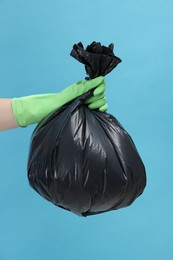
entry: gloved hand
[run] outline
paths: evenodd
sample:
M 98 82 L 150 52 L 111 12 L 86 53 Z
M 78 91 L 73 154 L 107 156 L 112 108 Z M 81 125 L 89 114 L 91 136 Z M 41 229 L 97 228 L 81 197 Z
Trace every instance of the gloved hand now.
M 77 97 L 93 89 L 93 95 L 86 102 L 86 103 L 90 109 L 98 109 L 103 112 L 107 111 L 107 106 L 105 94 L 105 90 L 106 86 L 104 80 L 105 79 L 101 76 L 94 79 L 88 81 L 84 80 L 79 81 L 60 92 L 59 93 L 47 94 L 35 95 L 18 98 L 12 98 L 12 107 L 13 113 L 17 123 L 21 127 L 25 127 L 32 124 L 40 122 L 43 118 L 56 109 L 71 101 Z

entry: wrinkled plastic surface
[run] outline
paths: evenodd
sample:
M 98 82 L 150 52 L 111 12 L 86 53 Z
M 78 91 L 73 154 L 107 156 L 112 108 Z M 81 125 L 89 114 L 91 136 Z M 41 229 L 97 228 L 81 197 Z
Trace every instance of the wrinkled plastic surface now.
M 132 140 L 128 134 L 114 117 L 106 113 L 102 113 L 97 111 L 90 111 L 85 105 L 81 105 L 82 100 L 78 99 L 69 105 L 63 107 L 55 112 L 36 129 L 33 134 L 28 167 L 28 175 L 31 186 L 46 199 L 57 205 L 80 215 L 86 216 L 124 207 L 130 205 L 142 192 L 145 186 L 145 170 L 143 164 Z
M 32 136 L 28 162 L 28 178 L 31 186 L 42 196 L 57 206 L 63 208 L 81 216 L 87 216 L 102 213 L 108 211 L 117 209 L 128 206 L 143 192 L 146 184 L 146 177 L 145 168 L 132 139 L 115 117 L 107 113 L 103 113 L 96 110 L 92 111 L 83 103 L 89 94 L 87 93 L 82 96 L 67 104 L 54 112 L 42 121 L 35 129 Z M 114 67 L 110 65 L 106 67 L 109 71 Z M 89 74 L 90 78 L 95 74 Z M 91 58 L 91 64 L 93 63 Z
M 72 57 L 73 57 L 77 60 L 85 65 L 85 69 L 89 79 L 92 79 L 99 76 L 104 76 L 106 75 L 114 69 L 121 61 L 121 59 L 114 55 L 113 51 L 114 47 L 114 44 L 112 43 L 107 47 L 99 43 L 94 41 L 84 49 L 83 43 L 79 42 L 78 44 L 74 44 L 71 53 L 70 53 Z

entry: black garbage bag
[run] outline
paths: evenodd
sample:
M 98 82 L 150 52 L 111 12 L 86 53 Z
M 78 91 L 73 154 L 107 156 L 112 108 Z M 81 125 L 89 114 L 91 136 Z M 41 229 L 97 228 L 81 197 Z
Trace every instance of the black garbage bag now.
M 107 113 L 100 112 L 96 110 L 92 111 L 83 103 L 89 94 L 87 93 L 58 109 L 42 121 L 35 129 L 32 136 L 28 162 L 28 178 L 31 186 L 42 196 L 57 206 L 63 208 L 81 216 L 87 216 L 114 210 L 128 206 L 143 192 L 146 184 L 146 177 L 145 168 L 133 141 L 129 135 L 115 117 Z M 93 42 L 85 51 L 82 44 L 74 45 L 71 55 L 84 64 L 90 79 L 100 75 L 105 75 L 113 69 L 121 60 L 113 55 L 113 45 L 106 47 L 101 46 L 101 44 Z
M 121 61 L 121 59 L 115 56 L 113 52 L 114 46 L 112 42 L 108 47 L 106 47 L 101 45 L 100 43 L 94 42 L 86 47 L 86 51 L 83 46 L 83 45 L 80 41 L 79 43 L 74 45 L 72 50 L 71 52 L 71 56 L 72 56 L 80 62 L 84 64 L 85 66 L 86 73 L 88 74 L 90 80 L 91 79 L 92 79 L 99 76 L 104 76 L 114 69 Z

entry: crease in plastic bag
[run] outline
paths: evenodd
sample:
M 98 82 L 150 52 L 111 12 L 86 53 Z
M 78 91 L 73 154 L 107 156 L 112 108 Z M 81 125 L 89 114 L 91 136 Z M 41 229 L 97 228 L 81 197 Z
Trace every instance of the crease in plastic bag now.
M 96 110 L 92 111 L 83 103 L 88 97 L 90 93 L 87 93 L 62 107 L 46 117 L 36 128 L 32 135 L 28 163 L 28 178 L 30 184 L 36 192 L 49 201 L 59 207 L 72 212 L 80 216 L 88 216 L 122 208 L 131 205 L 137 197 L 141 196 L 146 184 L 146 177 L 145 168 L 137 149 L 131 137 L 114 116 L 107 113 L 103 113 Z M 87 53 L 83 50 L 81 44 L 75 45 L 71 53 L 72 56 L 83 61 L 84 65 L 86 62 L 81 55 L 87 57 L 87 64 L 85 68 L 89 78 L 95 77 L 101 71 L 106 74 L 114 68 L 118 63 L 111 61 L 105 67 L 105 73 L 101 67 L 97 68 L 93 64 L 93 52 L 100 52 L 101 43 L 92 44 L 91 58 L 87 47 Z M 102 47 L 102 52 L 108 52 L 108 56 L 112 56 L 113 44 L 108 47 Z M 107 63 L 99 62 L 100 66 Z M 103 53 L 95 53 L 101 56 Z M 80 51 L 76 51 L 79 46 Z M 97 44 L 99 51 L 97 50 Z
M 114 55 L 113 51 L 114 47 L 114 44 L 112 43 L 107 47 L 102 45 L 98 42 L 94 42 L 89 45 L 88 45 L 85 50 L 84 47 L 82 43 L 80 41 L 78 44 L 74 44 L 73 48 L 70 54 L 73 57 L 77 60 L 85 65 L 85 70 L 89 77 L 89 79 L 92 79 L 99 76 L 104 76 L 113 70 L 121 61 L 121 59 Z

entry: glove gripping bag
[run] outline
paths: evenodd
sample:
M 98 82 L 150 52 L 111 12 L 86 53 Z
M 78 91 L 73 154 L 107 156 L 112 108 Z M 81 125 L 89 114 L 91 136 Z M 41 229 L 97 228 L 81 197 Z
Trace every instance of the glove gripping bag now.
M 87 216 L 101 213 L 117 209 L 128 206 L 143 192 L 146 184 L 146 177 L 144 165 L 131 138 L 115 117 L 107 113 L 103 113 L 96 110 L 90 111 L 84 103 L 89 94 L 87 93 L 58 109 L 42 121 L 35 129 L 32 136 L 28 162 L 28 178 L 31 186 L 43 197 L 57 206 L 70 211 L 81 216 Z M 94 50 L 98 55 L 92 52 L 84 51 L 82 44 L 74 45 L 71 55 L 76 58 L 77 53 L 77 59 L 84 64 L 88 75 L 92 77 L 99 76 L 99 74 L 105 75 L 113 69 L 121 60 L 113 55 L 113 45 L 104 48 L 98 43 L 93 42 L 88 48 L 94 46 Z M 104 61 L 108 55 L 110 60 Z M 96 56 L 93 63 L 93 54 Z M 87 57 L 87 62 L 83 57 Z M 91 53 L 91 59 L 88 58 Z M 98 67 L 100 63 L 102 68 Z M 82 59 L 80 56 L 82 52 Z M 99 48 L 100 54 L 97 47 Z

